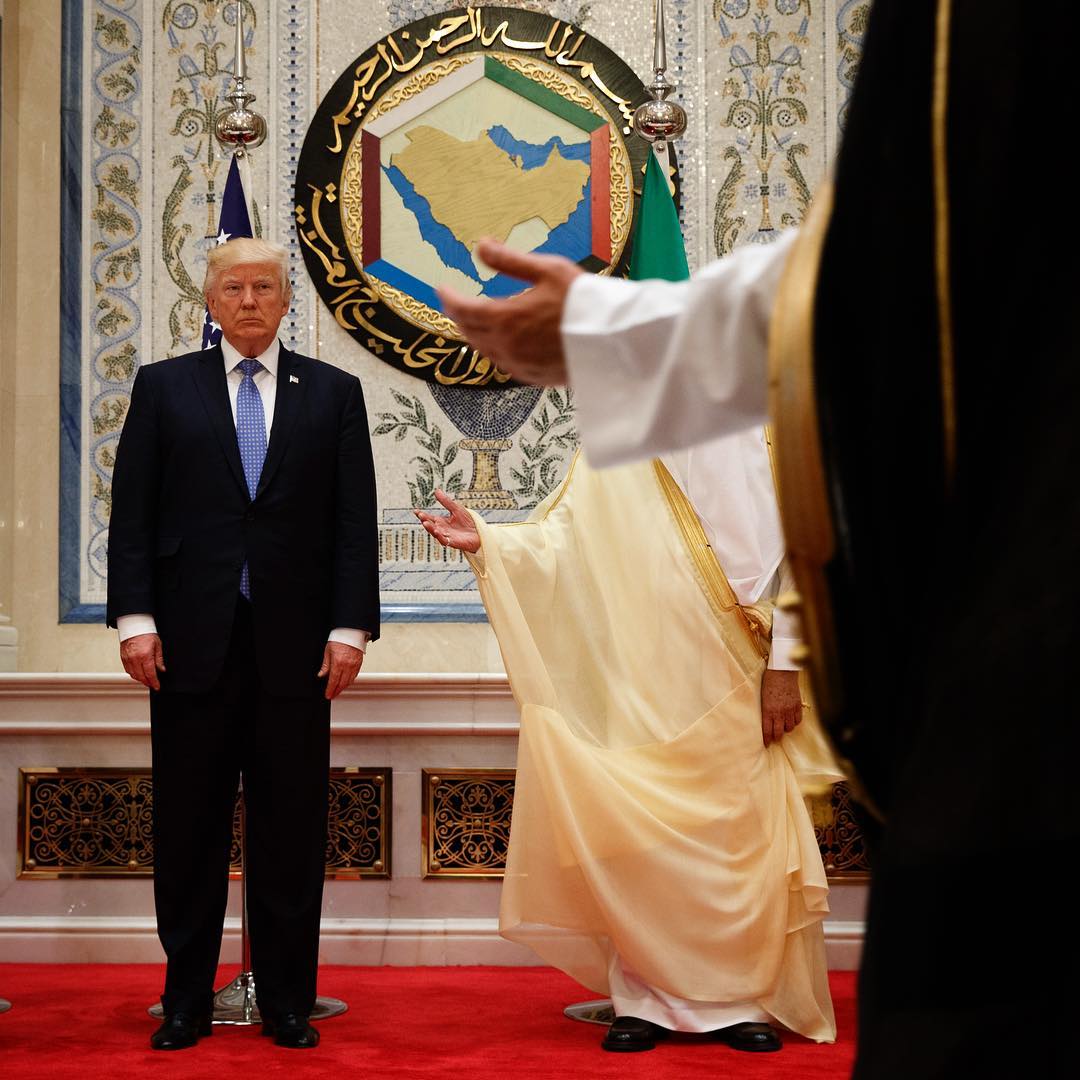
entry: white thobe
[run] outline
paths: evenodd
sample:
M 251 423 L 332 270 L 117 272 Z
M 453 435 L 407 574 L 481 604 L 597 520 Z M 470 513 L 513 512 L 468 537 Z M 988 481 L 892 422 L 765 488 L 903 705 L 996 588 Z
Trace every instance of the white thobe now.
M 684 282 L 633 282 L 584 274 L 575 281 L 563 310 L 562 333 L 580 433 L 589 462 L 598 468 L 660 453 L 692 504 L 739 602 L 747 605 L 790 586 L 763 434 L 749 430 L 767 422 L 767 331 L 782 270 L 796 231 L 791 230 L 770 246 L 746 246 Z M 771 1019 L 754 1003 L 690 1002 L 645 984 L 616 954 L 608 971 L 615 1014 L 635 1016 L 673 1030 L 703 1032 L 743 1022 L 759 1022 Z M 791 669 L 790 651 L 798 641 L 791 616 L 776 611 L 769 667 Z M 732 446 L 739 443 L 748 457 L 747 483 L 743 488 L 726 473 Z M 669 452 L 703 444 L 681 455 Z
M 632 281 L 582 274 L 574 282 L 566 299 L 561 326 L 570 382 L 574 390 L 576 417 L 586 455 L 593 467 L 603 467 L 690 446 L 767 423 L 767 349 L 770 318 L 782 271 L 797 231 L 792 228 L 769 246 L 747 245 L 682 282 Z
M 691 449 L 663 454 L 662 459 L 692 504 L 715 555 L 741 605 L 751 605 L 791 586 L 768 449 L 763 430 L 759 428 L 719 438 Z M 754 1002 L 692 1002 L 649 985 L 615 953 L 609 967 L 610 992 L 616 1015 L 637 1017 L 674 1031 L 706 1032 L 745 1022 L 768 1022 L 772 1019 Z M 795 670 L 789 654 L 799 640 L 794 617 L 777 610 L 774 615 L 769 668 Z

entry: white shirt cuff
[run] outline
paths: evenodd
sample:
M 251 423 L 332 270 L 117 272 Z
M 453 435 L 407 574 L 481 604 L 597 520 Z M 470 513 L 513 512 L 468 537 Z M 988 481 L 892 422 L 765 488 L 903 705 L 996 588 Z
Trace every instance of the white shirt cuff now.
M 120 642 L 136 636 L 147 634 L 157 634 L 157 629 L 154 617 L 148 613 L 136 613 L 117 617 L 117 628 Z
M 334 628 L 330 634 L 327 641 L 345 644 L 366 653 L 366 648 L 371 638 L 371 634 L 365 630 L 350 628 Z
M 774 635 L 772 639 L 768 668 L 776 670 L 797 670 L 802 666 L 791 660 L 791 653 L 802 641 L 798 638 L 792 638 L 778 637 Z
M 155 618 L 149 614 L 138 613 L 117 617 L 117 626 L 120 642 L 139 635 L 157 633 Z M 327 640 L 346 644 L 365 652 L 371 636 L 368 631 L 350 628 L 334 628 Z

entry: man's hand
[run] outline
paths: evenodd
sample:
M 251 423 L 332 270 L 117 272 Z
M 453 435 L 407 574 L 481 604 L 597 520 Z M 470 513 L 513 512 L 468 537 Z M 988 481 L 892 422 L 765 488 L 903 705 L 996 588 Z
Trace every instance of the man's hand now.
M 802 721 L 802 704 L 798 671 L 767 669 L 763 677 L 761 703 L 763 744 L 767 747 L 795 728 Z
M 323 661 L 316 677 L 321 678 L 328 675 L 325 696 L 328 700 L 333 700 L 349 685 L 355 680 L 362 666 L 364 655 L 364 651 L 340 642 L 328 641 L 325 647 Z
M 155 633 L 137 635 L 120 642 L 120 655 L 123 666 L 130 677 L 155 691 L 161 690 L 158 673 L 166 671 L 160 637 Z
M 422 510 L 413 510 L 427 532 L 443 545 L 473 553 L 480 549 L 480 537 L 472 518 L 464 506 L 456 502 L 441 489 L 437 489 L 434 493 L 436 500 L 449 511 L 449 515 L 434 515 Z
M 438 290 L 445 313 L 454 320 L 469 343 L 501 369 L 522 382 L 538 385 L 560 385 L 568 381 L 560 327 L 566 296 L 574 279 L 583 272 L 576 264 L 560 256 L 524 254 L 490 240 L 484 240 L 477 246 L 477 254 L 490 268 L 534 285 L 533 289 L 506 300 L 467 297 L 443 285 Z

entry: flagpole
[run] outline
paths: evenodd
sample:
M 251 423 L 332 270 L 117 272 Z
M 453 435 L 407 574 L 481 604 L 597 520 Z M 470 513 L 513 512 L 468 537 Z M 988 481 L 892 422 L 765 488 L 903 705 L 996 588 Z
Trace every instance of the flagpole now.
M 225 100 L 232 103 L 232 108 L 222 111 L 215 124 L 215 135 L 222 147 L 232 153 L 237 175 L 234 181 L 232 166 L 222 198 L 221 219 L 217 243 L 224 243 L 232 235 L 253 235 L 250 204 L 250 182 L 249 151 L 265 142 L 267 130 L 265 119 L 248 107 L 257 99 L 246 87 L 247 75 L 244 36 L 244 0 L 237 0 L 233 85 Z M 246 813 L 242 781 L 238 792 L 240 818 L 241 970 L 236 977 L 214 994 L 212 1020 L 213 1024 L 248 1025 L 262 1023 L 256 1000 L 256 991 L 248 924 L 246 834 Z M 310 1016 L 311 1021 L 325 1019 L 345 1012 L 349 1006 L 337 998 L 318 996 Z M 241 230 L 246 227 L 247 232 L 234 232 L 232 222 L 227 230 L 225 218 L 230 209 L 230 183 L 239 184 L 244 209 L 239 218 Z M 204 348 L 208 346 L 215 328 L 207 311 L 204 332 Z M 159 1017 L 164 1014 L 161 1004 L 149 1008 L 150 1015 Z
M 645 102 L 634 113 L 633 126 L 636 133 L 652 145 L 654 153 L 667 174 L 670 167 L 670 141 L 679 137 L 685 132 L 687 125 L 687 114 L 678 102 L 666 100 L 678 86 L 667 77 L 667 69 L 664 0 L 655 0 L 655 15 L 653 81 L 646 87 L 652 99 Z
M 266 120 L 259 114 L 252 111 L 247 107 L 257 98 L 246 89 L 247 73 L 244 46 L 243 12 L 245 0 L 238 0 L 237 9 L 234 61 L 233 89 L 224 97 L 234 106 L 219 115 L 215 125 L 215 134 L 220 144 L 238 157 L 244 157 L 248 149 L 254 149 L 262 144 L 267 134 Z

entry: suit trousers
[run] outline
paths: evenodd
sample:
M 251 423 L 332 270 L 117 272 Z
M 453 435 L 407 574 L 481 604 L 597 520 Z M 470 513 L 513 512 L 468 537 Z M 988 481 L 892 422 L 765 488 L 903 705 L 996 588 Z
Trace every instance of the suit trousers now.
M 155 902 L 159 937 L 168 960 L 162 1004 L 166 1012 L 210 1013 L 227 899 L 234 804 L 241 776 L 246 810 L 246 861 L 248 922 L 259 1012 L 265 1017 L 309 1013 L 314 1005 L 327 830 L 330 704 L 322 695 L 323 683 L 314 684 L 310 697 L 284 698 L 264 692 L 255 661 L 252 605 L 240 596 L 225 665 L 217 685 L 205 694 L 170 693 L 164 677 L 161 692 L 151 693 Z

